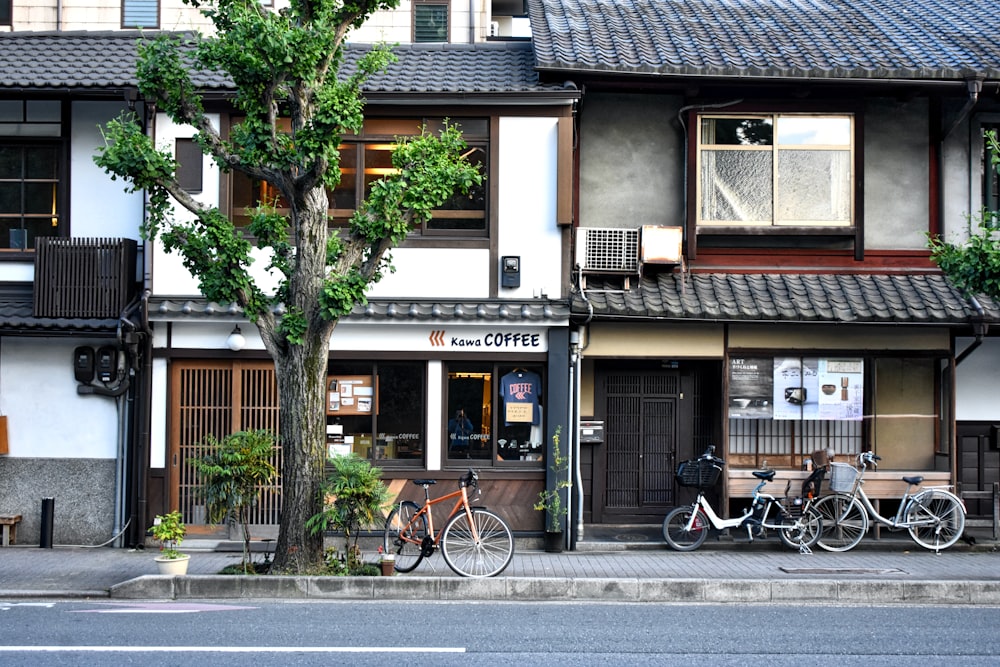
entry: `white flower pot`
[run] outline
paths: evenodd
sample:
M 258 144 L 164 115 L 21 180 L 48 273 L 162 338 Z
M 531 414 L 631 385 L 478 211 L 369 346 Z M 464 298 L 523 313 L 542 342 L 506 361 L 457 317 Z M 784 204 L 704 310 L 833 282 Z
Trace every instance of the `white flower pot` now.
M 172 558 L 156 557 L 155 559 L 160 574 L 169 575 L 184 575 L 187 573 L 190 556 L 185 554 L 178 558 Z

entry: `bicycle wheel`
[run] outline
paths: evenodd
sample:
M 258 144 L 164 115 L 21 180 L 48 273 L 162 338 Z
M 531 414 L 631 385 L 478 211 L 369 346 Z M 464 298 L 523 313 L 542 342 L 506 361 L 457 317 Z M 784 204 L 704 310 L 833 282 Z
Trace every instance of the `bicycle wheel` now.
M 935 551 L 947 548 L 954 544 L 962 535 L 965 527 L 965 510 L 960 500 L 951 493 L 938 489 L 928 489 L 919 493 L 909 501 L 904 514 L 904 519 L 912 539 L 920 546 Z
M 823 522 L 820 514 L 815 508 L 810 506 L 803 510 L 802 515 L 795 517 L 787 516 L 782 519 L 782 526 L 778 531 L 779 538 L 787 547 L 798 550 L 804 546 L 808 548 L 814 546 L 821 536 Z
M 502 572 L 511 562 L 514 551 L 514 544 L 512 531 L 502 518 L 491 511 L 481 508 L 473 508 L 471 512 L 472 525 L 465 512 L 460 512 L 450 519 L 444 529 L 441 538 L 441 551 L 448 566 L 458 575 L 468 577 L 485 577 L 494 576 Z
M 395 554 L 395 570 L 403 573 L 412 571 L 418 566 L 422 559 L 422 542 L 428 533 L 426 515 L 422 514 L 417 516 L 420 507 L 412 501 L 404 501 L 390 513 L 385 526 L 383 547 L 386 554 Z
M 669 512 L 663 522 L 662 533 L 665 540 L 670 547 L 678 551 L 692 551 L 697 549 L 703 544 L 707 537 L 709 529 L 708 519 L 700 509 L 694 510 L 692 506 L 680 506 Z M 692 512 L 696 512 L 692 529 L 687 531 L 688 524 L 691 518 Z
M 869 526 L 869 518 L 866 510 L 857 500 L 846 494 L 833 494 L 819 498 L 812 506 L 819 513 L 822 521 L 822 533 L 817 543 L 820 547 L 829 551 L 842 552 L 854 548 L 866 534 Z

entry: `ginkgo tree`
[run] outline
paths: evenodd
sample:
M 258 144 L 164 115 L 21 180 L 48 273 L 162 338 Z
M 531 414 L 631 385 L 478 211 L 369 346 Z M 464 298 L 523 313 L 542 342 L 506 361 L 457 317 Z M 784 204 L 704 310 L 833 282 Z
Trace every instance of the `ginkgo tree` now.
M 275 208 L 276 201 L 262 201 L 251 211 L 247 237 L 215 206 L 200 202 L 179 186 L 174 156 L 157 148 L 134 117 L 124 116 L 104 127 L 105 141 L 94 160 L 114 178 L 125 179 L 128 191 L 144 191 L 149 206 L 141 233 L 181 257 L 184 265 L 199 281 L 201 293 L 212 302 L 238 304 L 258 330 L 275 367 L 280 402 L 279 439 L 282 449 L 282 510 L 273 571 L 307 572 L 323 563 L 322 535 L 307 530 L 306 521 L 321 511 L 326 447 L 324 390 L 331 336 L 339 319 L 365 300 L 366 290 L 390 269 L 388 251 L 456 192 L 466 194 L 485 177 L 466 158 L 466 145 L 455 125 L 400 140 L 392 158 L 394 173 L 374 183 L 346 229 L 330 231 L 327 194 L 341 179 L 339 145 L 344 134 L 361 132 L 364 118 L 363 86 L 369 77 L 390 67 L 396 59 L 388 47 L 371 47 L 344 73 L 345 37 L 377 10 L 394 8 L 400 0 L 293 0 L 281 12 L 263 8 L 259 0 L 184 0 L 204 14 L 215 27 L 210 35 L 162 35 L 140 41 L 137 74 L 141 94 L 175 123 L 194 127 L 196 144 L 226 172 L 238 172 L 269 184 L 281 195 L 282 209 Z M 232 105 L 242 118 L 224 137 L 210 121 L 192 77 L 193 71 L 223 72 L 233 83 Z M 264 291 L 250 271 L 255 246 L 267 259 L 266 271 L 279 277 L 277 290 Z

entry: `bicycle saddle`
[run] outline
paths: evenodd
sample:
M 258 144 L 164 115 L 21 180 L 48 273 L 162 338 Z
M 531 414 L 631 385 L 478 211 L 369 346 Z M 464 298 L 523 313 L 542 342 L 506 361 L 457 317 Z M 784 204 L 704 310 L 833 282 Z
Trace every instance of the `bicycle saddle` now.
M 436 484 L 436 480 L 430 479 L 415 479 L 411 481 L 416 485 L 423 486 L 432 485 Z
M 766 471 L 752 471 L 753 476 L 759 479 L 767 481 L 771 481 L 774 479 L 776 472 L 775 470 L 768 470 Z
M 901 479 L 911 485 L 920 485 L 924 478 L 921 476 L 908 476 Z

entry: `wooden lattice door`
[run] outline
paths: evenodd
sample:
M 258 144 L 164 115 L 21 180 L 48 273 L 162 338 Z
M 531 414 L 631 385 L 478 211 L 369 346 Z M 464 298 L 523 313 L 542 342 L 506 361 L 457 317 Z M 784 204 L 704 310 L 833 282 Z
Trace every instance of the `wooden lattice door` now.
M 607 375 L 605 389 L 607 403 L 606 446 L 606 472 L 604 514 L 606 520 L 616 515 L 659 515 L 674 502 L 674 485 L 673 472 L 676 449 L 677 425 L 677 400 L 679 392 L 679 379 L 676 374 L 636 372 Z
M 179 508 L 185 521 L 194 525 L 205 524 L 204 507 L 198 493 L 200 478 L 192 462 L 208 452 L 203 440 L 208 434 L 220 439 L 235 431 L 263 429 L 278 433 L 278 395 L 273 366 L 270 361 L 236 362 L 199 361 L 175 361 L 171 367 L 171 421 L 168 466 L 170 470 L 170 507 Z M 263 487 L 251 515 L 251 525 L 277 525 L 280 520 L 280 473 L 271 485 Z M 280 471 L 282 449 L 277 446 L 271 462 Z

